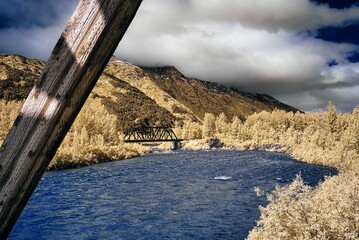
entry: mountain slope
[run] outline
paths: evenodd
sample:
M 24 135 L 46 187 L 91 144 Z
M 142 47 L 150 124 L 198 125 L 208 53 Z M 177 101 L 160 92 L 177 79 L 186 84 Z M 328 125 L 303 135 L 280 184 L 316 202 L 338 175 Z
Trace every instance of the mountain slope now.
M 143 68 L 112 58 L 105 69 L 86 104 L 90 104 L 93 99 L 100 98 L 102 103 L 109 111 L 117 116 L 119 130 L 123 130 L 147 120 L 153 125 L 182 123 L 180 122 L 187 121 L 201 122 L 206 112 L 218 115 L 223 112 L 229 118 L 236 116 L 245 119 L 248 115 L 265 110 L 270 111 L 276 108 L 288 111 L 297 111 L 297 109 L 284 104 L 267 95 L 242 93 L 238 90 L 229 88 L 216 83 L 207 82 L 195 79 L 188 79 L 174 67 L 150 68 Z M 18 100 L 25 99 L 41 72 L 45 64 L 44 62 L 15 55 L 0 54 L 0 99 L 9 100 Z
M 14 55 L 0 54 L 0 99 L 11 100 L 20 100 L 26 98 L 32 88 L 34 83 L 41 73 L 45 65 L 43 61 L 32 59 L 28 59 L 24 57 L 18 55 Z
M 103 75 L 112 77 L 118 81 L 124 82 L 130 85 L 134 88 L 137 89 L 155 102 L 160 107 L 167 110 L 169 112 L 174 116 L 176 120 L 181 121 L 187 120 L 198 121 L 198 119 L 192 111 L 183 104 L 172 97 L 158 86 L 141 68 L 129 63 L 120 61 L 114 58 L 112 58 L 106 68 Z M 163 121 L 167 122 L 166 118 L 163 118 Z
M 195 79 L 188 79 L 175 68 L 173 67 L 163 67 L 161 68 L 143 68 L 146 73 L 150 76 L 153 81 L 171 96 L 181 102 L 203 119 L 205 113 L 208 112 L 218 115 L 223 112 L 230 118 L 237 116 L 243 119 L 245 119 L 248 115 L 265 110 L 270 112 L 276 108 L 288 111 L 297 111 L 297 109 L 280 102 L 267 95 L 243 93 L 237 90 L 226 87 L 217 83 L 207 82 Z

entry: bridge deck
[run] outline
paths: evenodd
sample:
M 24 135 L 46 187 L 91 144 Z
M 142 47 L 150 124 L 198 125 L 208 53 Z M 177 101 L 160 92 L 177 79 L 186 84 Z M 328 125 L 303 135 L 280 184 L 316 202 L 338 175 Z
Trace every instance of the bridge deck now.
M 125 140 L 123 141 L 127 143 L 136 142 L 140 142 L 138 143 L 143 142 L 180 142 L 185 140 L 183 139 L 139 139 L 137 140 L 131 139 L 129 140 Z

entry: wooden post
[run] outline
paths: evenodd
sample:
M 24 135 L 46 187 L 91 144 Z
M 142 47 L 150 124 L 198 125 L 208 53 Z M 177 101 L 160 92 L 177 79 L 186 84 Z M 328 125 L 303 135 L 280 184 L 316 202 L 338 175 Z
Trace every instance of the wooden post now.
M 60 38 L 51 55 L 43 72 L 28 97 L 19 115 L 15 121 L 0 150 L 0 239 L 5 239 L 9 234 L 59 146 L 83 105 L 136 13 L 143 0 L 81 0 Z

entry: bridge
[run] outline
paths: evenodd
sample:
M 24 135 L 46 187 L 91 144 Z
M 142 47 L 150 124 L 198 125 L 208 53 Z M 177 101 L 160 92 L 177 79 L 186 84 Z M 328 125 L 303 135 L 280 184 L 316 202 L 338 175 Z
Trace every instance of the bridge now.
M 124 141 L 127 142 L 169 142 L 167 141 L 175 142 L 179 143 L 183 139 L 178 139 L 172 129 L 169 125 L 157 126 L 152 126 L 144 125 L 144 124 L 139 126 L 131 128 L 125 131 Z

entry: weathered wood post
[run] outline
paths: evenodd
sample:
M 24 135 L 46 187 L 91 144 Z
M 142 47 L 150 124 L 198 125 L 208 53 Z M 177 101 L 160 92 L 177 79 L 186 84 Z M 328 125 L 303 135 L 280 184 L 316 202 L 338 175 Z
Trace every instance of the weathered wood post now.
M 0 151 L 0 239 L 5 239 L 9 234 L 59 146 L 116 48 L 132 20 L 142 0 L 81 0 L 60 38 L 51 55 L 43 72 L 27 99 L 20 113 L 5 140 Z

